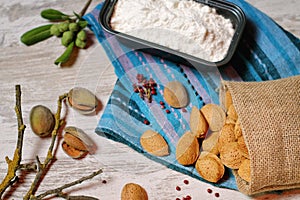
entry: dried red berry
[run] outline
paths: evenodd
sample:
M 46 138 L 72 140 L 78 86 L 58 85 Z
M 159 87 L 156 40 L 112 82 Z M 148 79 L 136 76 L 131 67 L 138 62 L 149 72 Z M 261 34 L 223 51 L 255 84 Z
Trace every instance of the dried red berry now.
M 179 191 L 181 191 L 181 188 L 178 186 L 176 186 L 176 190 Z
M 188 195 L 184 198 L 187 200 L 191 200 L 192 199 L 190 195 Z
M 160 101 L 160 105 L 164 105 L 164 102 L 162 101 Z
M 189 181 L 187 180 L 182 181 L 185 183 L 183 184 L 187 184 L 185 185 L 189 184 Z
M 215 193 L 215 197 L 219 197 L 220 196 L 219 193 Z
M 165 106 L 163 105 L 160 106 L 162 107 L 160 108 L 165 109 Z
M 164 111 L 168 114 L 170 113 L 170 110 L 169 111 L 168 109 Z
M 207 191 L 208 193 L 212 193 L 212 189 L 208 188 Z
M 150 123 L 146 118 L 144 121 L 144 124 L 149 125 Z
M 103 180 L 102 183 L 105 184 L 108 182 L 105 180 Z

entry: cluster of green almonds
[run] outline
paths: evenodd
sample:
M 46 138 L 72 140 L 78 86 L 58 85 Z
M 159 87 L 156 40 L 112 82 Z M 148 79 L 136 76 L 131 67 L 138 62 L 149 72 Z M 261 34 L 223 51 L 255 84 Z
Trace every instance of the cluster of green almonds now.
M 50 29 L 50 33 L 58 37 L 61 37 L 61 44 L 67 47 L 71 42 L 75 41 L 75 45 L 80 48 L 84 48 L 86 46 L 86 42 L 87 36 L 86 31 L 81 27 L 79 23 L 75 22 L 61 22 L 57 24 L 53 24 Z

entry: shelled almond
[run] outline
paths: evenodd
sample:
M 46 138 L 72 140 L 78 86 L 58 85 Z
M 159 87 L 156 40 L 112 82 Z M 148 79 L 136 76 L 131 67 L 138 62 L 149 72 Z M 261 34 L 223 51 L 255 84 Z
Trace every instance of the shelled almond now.
M 205 118 L 201 112 L 197 107 L 193 106 L 190 115 L 190 127 L 192 134 L 194 134 L 197 138 L 201 138 L 205 137 L 205 135 L 208 130 L 208 124 Z
M 95 147 L 93 142 L 86 134 L 83 130 L 72 126 L 71 126 L 64 128 L 64 136 L 62 144 L 62 148 L 67 155 L 75 159 L 81 158 L 85 155 L 90 152 L 93 152 Z
M 195 163 L 198 157 L 200 152 L 200 148 L 199 143 L 196 137 L 189 131 L 188 131 L 182 135 L 178 142 L 176 146 L 176 160 L 182 165 L 191 165 Z
M 215 154 L 207 152 L 207 154 L 205 151 L 200 153 L 205 155 L 200 155 L 195 165 L 196 170 L 197 170 L 201 177 L 210 182 L 214 182 L 215 183 L 219 181 L 223 176 L 225 172 L 225 170 L 224 166 L 221 161 Z
M 148 130 L 144 132 L 140 138 L 140 141 L 141 145 L 144 149 L 144 150 L 153 155 L 158 156 L 165 156 L 169 155 L 169 147 L 167 143 L 163 137 L 158 133 L 152 130 Z

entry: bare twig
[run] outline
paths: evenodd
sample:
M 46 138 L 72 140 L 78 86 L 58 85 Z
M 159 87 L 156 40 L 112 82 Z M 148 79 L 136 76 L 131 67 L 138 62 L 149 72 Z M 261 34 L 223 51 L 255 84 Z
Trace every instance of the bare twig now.
M 53 154 L 54 145 L 57 137 L 57 133 L 59 128 L 61 124 L 60 115 L 61 117 L 62 101 L 67 97 L 67 93 L 60 96 L 59 97 L 57 104 L 57 111 L 55 115 L 55 126 L 53 131 L 52 132 L 52 138 L 51 143 L 48 149 L 47 155 L 43 163 L 42 164 L 37 156 L 38 167 L 38 171 L 33 182 L 32 183 L 30 188 L 27 193 L 24 197 L 24 200 L 27 200 L 33 197 L 39 186 L 39 183 L 45 173 L 47 168 L 53 159 L 54 155 Z
M 77 196 L 69 196 L 61 192 L 65 189 L 81 183 L 84 181 L 91 179 L 96 176 L 102 173 L 103 172 L 102 169 L 98 169 L 100 170 L 96 171 L 89 175 L 81 178 L 77 180 L 66 184 L 62 186 L 52 190 L 49 190 L 31 199 L 34 200 L 39 200 L 47 196 L 55 194 L 61 197 L 68 199 L 70 199 L 70 197 L 72 197 L 72 199 L 75 199 L 79 197 Z M 88 199 L 94 199 L 96 198 L 85 196 L 87 200 Z M 81 197 L 83 197 L 82 195 Z M 67 197 L 69 198 L 66 198 Z
M 17 179 L 16 171 L 18 170 L 22 157 L 23 138 L 25 129 L 27 127 L 23 124 L 23 120 L 21 106 L 21 89 L 20 85 L 16 85 L 15 87 L 16 93 L 16 101 L 15 110 L 17 118 L 18 124 L 18 138 L 16 148 L 14 153 L 13 160 L 11 160 L 7 157 L 5 158 L 8 165 L 8 169 L 7 173 L 0 186 L 0 198 L 1 198 L 6 189 L 16 181 Z
M 80 17 L 82 17 L 85 13 L 92 1 L 93 0 L 88 0 L 85 5 L 84 7 L 79 14 Z

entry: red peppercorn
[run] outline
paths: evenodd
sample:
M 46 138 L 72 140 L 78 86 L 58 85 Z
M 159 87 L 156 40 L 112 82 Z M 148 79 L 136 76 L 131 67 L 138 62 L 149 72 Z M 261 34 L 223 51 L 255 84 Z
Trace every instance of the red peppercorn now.
M 189 184 L 189 181 L 187 180 L 182 181 L 185 183 L 183 184 L 187 184 L 185 185 Z
M 163 105 L 160 106 L 162 107 L 160 108 L 165 109 L 165 106 Z
M 212 193 L 212 189 L 208 188 L 207 191 L 208 193 Z
M 156 91 L 155 90 L 151 90 L 151 94 L 154 95 L 156 95 Z
M 168 109 L 164 111 L 168 114 L 170 113 L 170 110 L 169 111 Z
M 144 124 L 149 125 L 150 123 L 146 118 L 144 121 Z
M 181 191 L 181 188 L 178 186 L 176 186 L 176 190 L 179 191 Z
M 215 197 L 219 197 L 220 196 L 219 193 L 215 193 Z
M 191 200 L 192 199 L 190 195 L 188 195 L 184 198 L 187 200 Z
M 162 101 L 160 101 L 160 105 L 164 105 L 164 102 Z
M 102 183 L 105 184 L 108 182 L 105 180 L 103 180 Z
M 176 200 L 180 200 L 180 198 L 176 198 Z

